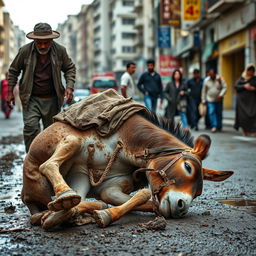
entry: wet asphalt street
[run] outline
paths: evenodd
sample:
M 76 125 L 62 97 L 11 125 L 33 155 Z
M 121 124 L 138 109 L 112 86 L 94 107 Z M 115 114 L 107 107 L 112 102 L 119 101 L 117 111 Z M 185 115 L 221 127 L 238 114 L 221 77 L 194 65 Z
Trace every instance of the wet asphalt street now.
M 226 181 L 217 183 L 205 181 L 202 195 L 194 200 L 189 212 L 184 218 L 167 220 L 167 225 L 165 230 L 154 231 L 138 225 L 154 219 L 154 214 L 138 213 L 131 213 L 105 229 L 100 228 L 93 224 L 76 227 L 63 227 L 50 232 L 43 231 L 40 227 L 32 227 L 28 222 L 29 212 L 20 199 L 20 192 L 22 181 L 22 164 L 25 154 L 21 135 L 22 131 L 22 122 L 21 113 L 13 112 L 10 120 L 5 120 L 1 112 L 0 117 L 0 159 L 1 163 L 0 180 L 0 255 L 116 255 L 247 255 L 256 255 L 256 143 L 256 139 L 241 137 L 239 132 L 234 131 L 231 126 L 225 124 L 223 133 L 212 134 L 203 129 L 203 123 L 199 132 L 192 132 L 195 137 L 202 133 L 211 134 L 212 144 L 208 158 L 203 163 L 203 167 L 222 170 L 235 170 L 234 175 Z M 10 229 L 19 229 L 11 233 Z M 4 229 L 9 233 L 1 233 Z M 230 204 L 226 204 L 228 200 Z

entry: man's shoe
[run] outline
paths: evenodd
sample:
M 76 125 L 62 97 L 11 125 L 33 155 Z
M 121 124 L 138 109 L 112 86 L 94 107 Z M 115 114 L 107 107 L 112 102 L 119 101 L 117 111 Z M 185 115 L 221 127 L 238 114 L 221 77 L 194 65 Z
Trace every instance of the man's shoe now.
M 212 133 L 215 133 L 217 130 L 214 126 L 211 130 Z

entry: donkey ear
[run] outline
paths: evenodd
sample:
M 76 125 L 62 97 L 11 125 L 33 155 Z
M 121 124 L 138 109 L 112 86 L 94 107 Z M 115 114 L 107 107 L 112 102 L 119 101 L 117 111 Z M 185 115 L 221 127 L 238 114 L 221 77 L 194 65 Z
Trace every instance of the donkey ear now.
M 222 181 L 230 177 L 234 172 L 232 171 L 221 171 L 215 170 L 204 168 L 202 168 L 203 175 L 203 179 L 205 180 L 216 181 Z
M 199 156 L 201 160 L 205 159 L 206 155 L 207 157 L 208 151 L 209 149 L 211 144 L 211 140 L 209 136 L 205 134 L 204 134 L 202 135 L 201 135 L 196 139 L 194 143 L 194 147 L 192 151 L 192 153 L 193 153 Z

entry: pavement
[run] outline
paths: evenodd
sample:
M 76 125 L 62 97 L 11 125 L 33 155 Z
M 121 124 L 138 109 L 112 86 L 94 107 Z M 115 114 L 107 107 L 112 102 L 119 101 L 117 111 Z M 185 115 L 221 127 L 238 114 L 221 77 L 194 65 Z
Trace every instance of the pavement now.
M 2 112 L 0 112 L 0 138 L 7 136 L 11 136 L 20 135 L 23 133 L 23 125 L 22 116 L 22 112 L 18 112 L 15 108 L 11 113 L 11 115 L 9 119 L 5 119 L 4 113 Z

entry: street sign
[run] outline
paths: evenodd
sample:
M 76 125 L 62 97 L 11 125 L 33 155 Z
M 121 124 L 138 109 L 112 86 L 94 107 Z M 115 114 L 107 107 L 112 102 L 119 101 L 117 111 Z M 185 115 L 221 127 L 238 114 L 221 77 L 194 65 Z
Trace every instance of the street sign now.
M 170 48 L 171 46 L 171 40 L 170 36 L 171 38 L 170 29 L 172 29 L 168 26 L 162 26 L 158 27 L 158 47 L 161 48 Z

